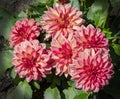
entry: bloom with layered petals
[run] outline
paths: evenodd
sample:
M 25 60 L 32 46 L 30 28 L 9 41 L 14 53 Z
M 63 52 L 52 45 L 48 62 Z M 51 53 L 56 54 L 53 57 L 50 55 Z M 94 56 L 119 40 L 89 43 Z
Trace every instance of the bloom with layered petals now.
M 29 83 L 32 80 L 40 80 L 43 78 L 41 77 L 46 77 L 46 74 L 49 74 L 51 71 L 51 66 L 48 64 L 50 59 L 51 53 L 46 53 L 45 47 L 47 47 L 43 44 L 40 44 L 39 41 L 35 40 L 34 40 L 30 42 L 26 40 L 26 41 L 20 43 L 16 45 L 13 53 L 14 57 L 12 62 L 15 67 L 15 71 L 18 73 L 21 78 L 26 77 L 26 79 Z
M 56 36 L 55 37 L 59 35 L 61 33 L 66 36 L 69 34 L 67 33 L 73 33 L 73 30 L 77 30 L 75 29 L 79 27 L 77 26 L 79 26 L 85 21 L 80 17 L 82 16 L 82 12 L 81 11 L 77 11 L 77 7 L 72 7 L 68 4 L 66 4 L 64 5 L 55 3 L 53 8 L 49 7 L 48 10 L 49 11 L 46 11 L 41 20 L 41 23 L 42 27 L 47 33 L 46 39 L 47 39 L 52 36 L 52 37 Z
M 72 64 L 73 59 L 75 58 L 76 54 L 75 55 L 76 42 L 72 35 L 73 34 L 69 35 L 68 39 L 67 39 L 61 34 L 59 37 L 55 38 L 52 39 L 51 47 L 52 53 L 52 58 L 54 59 L 55 63 L 53 67 L 56 68 L 56 75 L 58 74 L 62 75 L 64 73 L 66 77 L 68 75 L 70 71 L 69 70 L 69 65 Z
M 108 46 L 108 41 L 105 37 L 105 33 L 104 35 L 99 28 L 94 28 L 94 26 L 92 26 L 91 24 L 86 27 L 82 25 L 78 31 L 76 31 L 75 36 L 76 39 L 79 46 L 81 46 L 83 49 L 88 48 L 94 48 L 95 50 L 101 48 L 107 48 Z
M 113 73 L 113 66 L 110 59 L 108 52 L 105 48 L 105 50 L 101 49 L 96 52 L 95 53 L 94 49 L 88 49 L 91 51 L 85 50 L 82 52 L 85 53 L 80 55 L 85 55 L 84 54 L 87 56 L 83 57 L 81 56 L 81 57 L 74 61 L 74 65 L 70 67 L 73 69 L 73 73 L 71 73 L 72 77 L 73 78 L 71 79 L 76 81 L 76 88 L 81 88 L 87 92 L 91 91 L 96 92 L 97 92 L 101 89 L 106 85 L 107 85 L 109 80 L 111 77 Z
M 35 39 L 39 36 L 40 32 L 41 29 L 35 21 L 34 19 L 27 20 L 29 19 L 25 18 L 21 21 L 17 21 L 15 25 L 13 26 L 11 31 L 10 34 L 10 44 L 12 47 L 16 45 L 25 40 L 26 40 L 30 41 Z
M 58 0 L 62 3 L 68 2 L 67 1 L 67 0 Z

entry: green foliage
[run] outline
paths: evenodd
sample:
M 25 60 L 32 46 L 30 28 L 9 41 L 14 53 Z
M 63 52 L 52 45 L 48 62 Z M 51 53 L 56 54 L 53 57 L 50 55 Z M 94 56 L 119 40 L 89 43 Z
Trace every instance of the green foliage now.
M 110 0 L 111 3 L 113 7 L 116 7 L 114 6 L 120 2 L 120 0 Z
M 38 21 L 40 20 L 40 18 L 43 14 L 45 10 L 47 10 L 48 5 L 49 6 L 53 6 L 54 1 L 52 0 L 40 0 L 36 3 L 33 3 L 30 7 L 28 12 L 28 16 L 29 18 L 33 18 Z
M 44 99 L 61 99 L 60 93 L 58 89 L 57 88 L 57 87 L 52 88 L 50 87 L 48 88 L 47 88 L 44 94 Z
M 14 80 L 15 78 L 17 75 L 17 74 L 14 69 L 13 67 L 10 74 L 10 75 Z
M 75 81 L 68 81 L 68 83 L 67 81 L 68 85 L 72 87 L 73 86 L 74 88 L 75 84 Z
M 67 88 L 69 89 L 64 89 L 63 91 L 65 95 L 65 99 L 88 99 L 89 94 L 88 94 L 81 90 L 75 89 L 75 86 L 71 87 Z
M 120 56 L 120 45 L 118 44 L 114 44 L 112 45 L 116 54 Z
M 9 68 L 13 66 L 12 63 L 12 57 L 13 59 L 12 51 L 10 50 L 4 50 L 6 51 L 1 51 L 0 54 L 0 76 Z
M 21 11 L 18 15 L 18 17 L 16 18 L 21 19 L 27 17 L 27 13 L 26 13 L 23 11 Z
M 68 99 L 74 99 L 74 98 L 78 93 L 78 92 L 74 87 L 70 87 L 67 89 L 63 90 L 64 94 L 65 94 L 65 98 Z
M 77 7 L 78 9 L 79 11 L 80 9 L 80 5 L 79 0 L 70 0 L 71 6 Z
M 16 90 L 13 90 L 13 92 L 9 94 L 8 93 L 7 99 L 32 99 L 32 90 L 29 84 L 25 81 L 21 82 L 23 81 L 19 82 L 18 86 L 14 89 Z
M 41 3 L 46 3 L 50 0 L 37 0 Z
M 40 89 L 40 84 L 34 81 L 33 83 L 35 88 L 38 89 Z
M 104 26 L 105 26 L 108 14 L 109 5 L 108 0 L 95 0 L 95 1 L 89 9 L 88 13 L 87 14 L 87 18 L 90 20 L 94 21 L 94 23 L 96 27 L 100 27 L 104 28 Z
M 0 35 L 4 36 L 4 38 L 8 39 L 9 37 L 9 33 L 11 29 L 11 28 L 15 22 L 15 19 L 13 14 L 1 8 L 0 9 Z
M 112 33 L 108 27 L 108 29 L 104 28 L 102 31 L 106 36 L 106 38 L 110 39 L 112 34 Z
M 65 99 L 88 99 L 88 98 L 90 94 L 83 91 L 84 90 L 76 89 L 75 86 L 75 82 L 73 81 L 69 81 L 67 82 L 70 87 L 67 88 L 69 89 L 64 89 L 63 92 L 65 95 Z
M 72 99 L 90 99 L 88 97 L 89 95 L 84 92 L 82 94 L 82 92 L 78 95 L 77 95 Z

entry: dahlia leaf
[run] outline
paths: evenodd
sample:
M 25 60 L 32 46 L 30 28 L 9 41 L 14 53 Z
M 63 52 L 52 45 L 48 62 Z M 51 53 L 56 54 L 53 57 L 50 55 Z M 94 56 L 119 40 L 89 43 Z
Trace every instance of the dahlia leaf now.
M 113 47 L 116 54 L 120 56 L 120 45 L 118 44 L 113 44 Z
M 65 95 L 65 99 L 84 99 L 88 99 L 89 94 L 88 94 L 81 90 L 75 89 L 75 86 L 71 87 L 67 88 L 69 89 L 64 89 L 63 92 Z M 81 98 L 79 98 L 79 97 L 80 97 Z
M 69 86 L 74 87 L 75 85 L 75 81 L 69 81 L 67 82 Z
M 57 87 L 52 88 L 50 87 L 47 89 L 46 90 L 44 94 L 44 99 L 61 99 L 60 93 L 58 89 L 57 88 Z
M 109 40 L 111 37 L 112 32 L 111 32 L 109 28 L 107 29 L 104 28 L 102 31 L 104 33 Z
M 18 18 L 21 19 L 27 17 L 27 14 L 23 11 L 22 11 L 18 14 Z
M 7 99 L 31 99 L 32 97 L 32 90 L 30 85 L 25 81 L 23 82 L 21 81 L 16 88 L 12 93 L 8 94 Z
M 14 69 L 13 67 L 10 74 L 10 75 L 14 80 L 15 78 L 17 75 L 17 74 Z
M 80 95 L 76 95 L 73 99 L 88 99 L 89 95 L 90 94 L 83 92 L 85 91 L 80 91 L 82 92 L 78 94 Z
M 12 51 L 11 50 L 7 50 L 5 51 L 1 51 L 0 54 L 0 75 L 1 75 L 9 68 L 13 66 L 12 63 L 12 59 L 13 55 L 12 57 Z
M 0 29 L 0 35 L 4 36 L 4 38 L 8 39 L 9 37 L 9 33 L 11 29 L 11 28 L 15 22 L 15 18 L 14 18 L 13 14 L 5 10 L 0 8 L 0 24 L 1 22 L 0 27 L 1 31 Z
M 49 0 L 37 0 L 41 3 L 45 3 Z
M 76 89 L 73 87 L 69 87 L 68 89 L 64 89 L 63 92 L 65 95 L 65 99 L 74 99 L 74 98 L 77 94 L 78 93 Z
M 35 88 L 38 89 L 40 89 L 40 84 L 34 81 L 33 83 Z
M 104 26 L 105 26 L 108 14 L 109 5 L 108 0 L 95 0 L 95 1 L 89 9 L 88 14 L 87 12 L 87 17 L 90 21 L 91 19 L 97 27 L 101 27 L 104 28 Z
M 70 0 L 71 6 L 77 7 L 78 9 L 79 11 L 80 9 L 80 5 L 79 0 Z

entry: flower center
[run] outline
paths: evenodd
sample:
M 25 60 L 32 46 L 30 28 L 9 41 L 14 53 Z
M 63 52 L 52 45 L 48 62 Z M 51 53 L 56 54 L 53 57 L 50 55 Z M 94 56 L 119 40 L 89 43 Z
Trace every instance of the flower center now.
M 35 66 L 36 62 L 36 59 L 24 58 L 23 57 L 22 62 L 24 66 L 24 67 L 29 68 Z
M 70 22 L 69 23 L 68 15 L 61 16 L 63 15 L 61 14 L 60 13 L 60 18 L 57 19 L 59 20 L 57 20 L 59 24 L 59 27 L 62 28 L 67 28 Z
M 97 67 L 96 69 L 94 66 L 89 67 L 91 66 L 85 66 L 85 68 L 84 68 L 87 75 L 89 75 L 89 76 L 94 78 L 98 76 L 99 72 L 97 71 L 99 71 Z
M 59 48 L 60 54 L 59 52 L 60 56 L 59 55 L 60 59 L 64 59 L 64 62 L 67 64 L 71 63 L 72 58 L 71 60 L 72 56 L 72 49 L 71 48 L 68 44 L 64 43 L 66 44 L 62 45 L 62 48 Z
M 60 24 L 60 27 L 63 28 L 67 28 L 68 24 L 69 26 L 69 21 L 68 21 L 65 19 L 63 19 Z
M 21 39 L 25 40 L 23 39 L 28 39 L 28 27 L 26 25 L 26 28 L 20 28 L 18 31 L 19 35 L 21 38 Z

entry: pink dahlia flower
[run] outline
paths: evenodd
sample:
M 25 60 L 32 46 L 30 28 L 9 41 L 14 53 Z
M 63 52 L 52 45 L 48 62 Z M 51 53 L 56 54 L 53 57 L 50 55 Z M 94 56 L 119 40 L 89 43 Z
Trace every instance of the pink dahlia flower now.
M 68 2 L 67 1 L 67 0 L 58 0 L 62 3 Z
M 76 88 L 81 88 L 87 92 L 91 91 L 96 92 L 97 92 L 101 89 L 106 85 L 107 85 L 109 80 L 113 74 L 113 66 L 110 59 L 108 52 L 105 48 L 105 50 L 101 49 L 99 50 L 95 53 L 94 49 L 88 49 L 91 51 L 86 50 L 82 53 L 85 53 L 80 55 L 89 55 L 82 58 L 82 56 L 80 57 L 78 57 L 78 59 L 74 61 L 74 65 L 71 66 L 71 69 L 74 71 L 70 74 L 72 75 L 72 80 L 75 80 L 76 82 Z
M 64 73 L 66 77 L 68 75 L 70 71 L 69 70 L 69 65 L 72 64 L 73 59 L 76 57 L 75 46 L 76 48 L 76 42 L 74 38 L 72 37 L 74 36 L 69 35 L 68 39 L 67 39 L 61 34 L 59 37 L 55 38 L 52 39 L 51 47 L 52 53 L 52 58 L 53 58 L 55 62 L 53 67 L 56 68 L 56 75 L 60 74 L 61 75 Z
M 82 13 L 81 11 L 77 11 L 77 8 L 76 7 L 72 7 L 68 4 L 64 5 L 55 3 L 53 8 L 49 7 L 48 10 L 49 11 L 46 11 L 41 20 L 42 27 L 47 33 L 46 39 L 47 39 L 52 36 L 52 37 L 56 37 L 57 36 L 61 33 L 66 36 L 69 34 L 67 33 L 72 33 L 73 31 L 74 30 L 75 30 L 84 22 L 82 18 L 81 19 Z
M 21 21 L 17 21 L 15 25 L 13 26 L 11 31 L 10 34 L 10 45 L 13 46 L 14 46 L 25 40 L 26 40 L 30 41 L 35 39 L 39 36 L 40 32 L 40 28 L 41 29 L 35 21 L 34 19 L 27 20 L 29 19 L 25 18 Z
M 94 28 L 91 24 L 86 27 L 82 25 L 79 29 L 77 32 L 76 30 L 75 37 L 77 41 L 77 44 L 83 48 L 83 49 L 88 48 L 94 48 L 95 50 L 101 48 L 107 48 L 108 46 L 108 41 L 105 37 L 105 33 L 104 35 L 99 28 Z
M 29 83 L 32 80 L 40 80 L 43 78 L 41 77 L 46 77 L 46 74 L 49 74 L 51 71 L 51 66 L 47 63 L 49 63 L 51 53 L 47 53 L 45 50 L 46 46 L 44 44 L 40 44 L 39 41 L 35 40 L 34 40 L 30 42 L 29 41 L 25 41 L 20 43 L 16 45 L 13 53 L 14 57 L 12 62 L 15 67 L 15 71 L 18 73 L 21 78 L 26 77 L 26 79 Z

